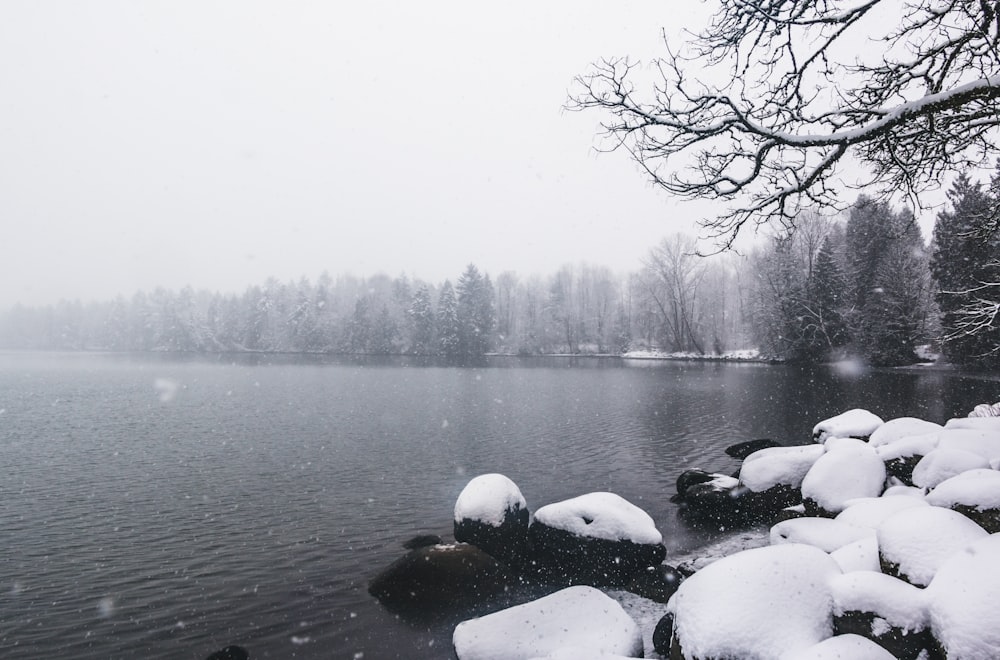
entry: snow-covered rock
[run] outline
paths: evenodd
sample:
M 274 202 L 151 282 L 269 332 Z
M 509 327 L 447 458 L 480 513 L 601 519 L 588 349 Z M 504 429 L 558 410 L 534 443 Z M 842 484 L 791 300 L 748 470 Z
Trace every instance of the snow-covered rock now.
M 739 481 L 753 492 L 760 493 L 779 484 L 798 489 L 807 472 L 825 451 L 823 447 L 818 445 L 803 446 L 767 448 L 750 454 L 741 465 Z
M 549 579 L 576 584 L 589 584 L 597 586 L 624 586 L 647 567 L 657 565 L 666 557 L 661 535 L 648 513 L 616 494 L 604 492 L 595 492 L 542 507 L 536 513 L 529 532 L 536 558 Z
M 834 627 L 838 634 L 858 634 L 876 642 L 891 653 L 892 657 L 904 660 L 914 660 L 932 647 L 925 591 L 900 580 L 880 573 L 854 572 L 832 578 L 830 584 L 834 600 Z
M 881 572 L 877 539 L 874 534 L 841 547 L 829 554 L 835 560 L 843 572 L 864 571 Z
M 503 474 L 484 474 L 471 479 L 457 499 L 454 509 L 454 536 L 457 541 L 472 544 L 500 560 L 514 566 L 524 564 L 528 559 L 528 535 L 529 513 L 526 501 L 517 485 Z
M 918 436 L 940 431 L 943 427 L 938 424 L 917 418 L 909 417 L 890 419 L 872 433 L 868 442 L 874 447 L 892 443 L 907 437 Z
M 977 469 L 968 471 L 945 480 L 926 496 L 926 501 L 933 505 L 952 509 L 968 517 L 991 533 L 1000 532 L 1000 472 L 990 469 Z
M 989 462 L 1000 462 L 1000 428 L 990 428 L 988 429 L 946 429 L 939 433 L 939 448 L 957 449 L 979 454 Z
M 992 418 L 1000 418 L 1000 402 L 990 404 L 978 404 L 968 415 L 969 418 L 983 418 L 987 419 Z
M 747 550 L 719 560 L 707 566 L 684 581 L 668 604 L 668 613 L 673 616 L 674 641 L 687 658 L 780 658 L 782 654 L 803 651 L 832 635 L 832 598 L 828 585 L 829 579 L 841 571 L 829 555 L 814 547 L 797 544 L 787 544 Z
M 888 497 L 884 495 L 882 497 L 872 498 L 859 498 L 845 502 L 845 507 L 836 517 L 837 521 L 861 527 L 876 529 L 885 519 L 899 511 L 913 507 L 928 506 L 928 503 L 921 498 L 913 497 Z
M 587 537 L 613 541 L 624 540 L 639 544 L 657 544 L 662 542 L 662 535 L 657 529 L 654 521 L 647 513 L 618 495 L 607 492 L 594 492 L 542 507 L 535 513 L 535 521 L 556 529 Z
M 629 657 L 577 646 L 570 646 L 562 648 L 543 657 L 538 657 L 532 660 L 633 660 Z
M 822 421 L 815 425 L 813 429 L 813 437 L 815 441 L 822 444 L 830 437 L 852 437 L 866 439 L 884 423 L 882 419 L 869 411 L 862 409 L 853 409 Z
M 845 446 L 831 450 L 823 454 L 810 469 L 802 481 L 801 490 L 807 513 L 812 513 L 815 508 L 821 513 L 836 514 L 844 508 L 847 501 L 859 497 L 875 497 L 880 495 L 883 489 L 886 477 L 886 467 L 873 448 L 865 446 Z
M 781 522 L 771 527 L 770 534 L 770 541 L 772 545 L 788 543 L 799 543 L 816 547 L 826 552 L 830 553 L 846 545 L 868 537 L 874 538 L 874 530 L 869 528 L 861 527 L 827 518 L 805 517 Z
M 458 624 L 453 634 L 453 643 L 459 660 L 523 660 L 567 652 L 567 648 L 582 648 L 599 658 L 610 656 L 640 657 L 644 654 L 640 628 L 618 603 L 597 589 L 585 586 L 573 586 L 531 602 Z
M 782 656 L 780 660 L 897 660 L 894 656 L 876 643 L 866 638 L 852 634 L 831 637 L 806 649 Z
M 526 501 L 517 485 L 506 476 L 496 473 L 480 475 L 470 480 L 457 499 L 454 509 L 454 519 L 456 523 L 466 520 L 473 520 L 497 527 L 501 526 L 512 512 L 528 509 Z
M 940 483 L 950 478 L 966 471 L 982 468 L 989 468 L 989 461 L 980 454 L 939 444 L 937 448 L 925 455 L 915 466 L 911 477 L 914 485 L 921 488 L 934 488 Z
M 938 447 L 940 432 L 935 432 L 919 436 L 910 436 L 876 447 L 876 452 L 886 465 L 887 473 L 893 478 L 904 484 L 911 485 L 912 471 L 921 458 Z
M 876 530 L 883 572 L 899 577 L 917 586 L 925 586 L 929 584 L 940 566 L 954 554 L 970 543 L 985 537 L 987 533 L 984 529 L 964 516 L 949 509 L 933 506 L 906 509 L 886 518 Z
M 981 658 L 995 658 L 1000 647 L 1000 609 L 997 605 L 997 595 L 1000 591 L 1000 535 L 993 534 L 967 546 L 952 555 L 940 568 L 927 590 L 929 616 L 932 632 L 947 654 L 948 660 L 977 660 Z
M 954 418 L 948 420 L 945 424 L 945 429 L 967 429 L 980 430 L 987 429 L 1000 430 L 1000 417 L 990 416 L 988 417 L 976 417 Z

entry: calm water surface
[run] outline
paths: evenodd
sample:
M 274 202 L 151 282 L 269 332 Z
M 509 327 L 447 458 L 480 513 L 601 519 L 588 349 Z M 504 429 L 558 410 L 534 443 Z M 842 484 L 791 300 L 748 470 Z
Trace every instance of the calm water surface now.
M 468 480 L 479 473 L 502 472 L 517 482 L 532 508 L 594 490 L 614 491 L 649 511 L 673 553 L 705 542 L 679 525 L 669 499 L 678 473 L 693 466 L 729 471 L 737 466 L 721 450 L 736 441 L 767 436 L 791 445 L 806 442 L 814 422 L 852 407 L 866 407 L 886 418 L 911 414 L 940 422 L 1000 396 L 998 382 L 934 372 L 853 372 L 746 364 L 628 361 L 613 359 L 495 359 L 477 368 L 444 367 L 404 360 L 342 360 L 233 356 L 188 358 L 124 355 L 0 353 L 0 658 L 201 658 L 228 644 L 241 643 L 256 658 L 449 658 L 451 625 L 422 626 L 405 623 L 382 609 L 365 591 L 368 579 L 403 553 L 399 544 L 419 532 L 450 536 L 452 504 Z

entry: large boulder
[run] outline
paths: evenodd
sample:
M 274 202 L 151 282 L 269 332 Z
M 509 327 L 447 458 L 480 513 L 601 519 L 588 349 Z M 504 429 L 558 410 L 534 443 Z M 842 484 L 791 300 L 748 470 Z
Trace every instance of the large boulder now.
M 598 491 L 542 507 L 536 513 L 529 530 L 534 555 L 545 579 L 558 583 L 600 586 L 624 586 L 648 567 L 660 565 L 666 554 L 661 535 L 652 519 L 647 513 L 616 494 Z
M 990 469 L 974 469 L 952 477 L 942 482 L 926 496 L 926 501 L 936 506 L 948 508 L 968 517 L 990 533 L 1000 532 L 1000 472 Z
M 827 518 L 806 517 L 783 521 L 771 527 L 770 534 L 770 545 L 777 545 L 791 543 L 799 543 L 814 546 L 826 552 L 831 553 L 844 546 L 874 535 L 874 530 Z
M 856 634 L 870 639 L 889 651 L 900 660 L 915 660 L 935 647 L 930 632 L 926 595 L 923 590 L 890 576 L 879 573 L 860 571 L 837 576 L 831 580 L 830 584 L 834 600 L 834 626 L 837 634 Z
M 874 447 L 885 445 L 909 437 L 935 433 L 943 429 L 942 425 L 916 418 L 904 417 L 890 420 L 886 422 L 872 433 L 868 442 Z
M 940 566 L 954 554 L 969 544 L 987 536 L 987 531 L 964 516 L 949 509 L 931 506 L 906 509 L 886 518 L 876 529 L 882 572 L 902 579 L 916 586 L 923 587 L 930 583 Z
M 419 618 L 432 617 L 444 612 L 464 608 L 475 608 L 507 593 L 517 582 L 506 566 L 476 547 L 468 544 L 451 544 L 419 547 L 410 551 L 376 576 L 369 584 L 369 593 L 377 598 L 388 610 Z
M 929 489 L 950 478 L 966 471 L 990 467 L 989 461 L 982 455 L 965 450 L 940 445 L 935 449 L 929 452 L 915 465 L 912 475 L 912 482 L 914 486 Z
M 840 574 L 840 569 L 827 553 L 811 546 L 789 544 L 747 550 L 721 559 L 705 567 L 684 581 L 668 604 L 667 615 L 672 617 L 671 657 L 694 659 L 725 658 L 776 658 L 806 649 L 833 635 L 832 596 L 828 586 L 829 579 Z
M 993 534 L 967 546 L 955 553 L 941 566 L 927 590 L 928 609 L 932 633 L 950 660 L 974 660 L 982 658 L 995 658 L 1000 647 L 1000 610 L 997 606 L 997 595 L 1000 591 L 1000 535 Z
M 594 657 L 615 656 L 642 657 L 644 651 L 640 628 L 617 602 L 598 590 L 587 586 L 573 586 L 531 602 L 460 623 L 452 635 L 458 660 L 524 660 L 565 653 L 572 655 L 572 649 L 584 649 Z
M 528 538 L 529 512 L 525 499 L 514 482 L 502 474 L 485 474 L 472 478 L 457 498 L 454 510 L 454 536 L 457 541 L 474 545 L 496 558 L 512 566 L 521 566 L 528 561 Z
M 888 475 L 906 484 L 912 485 L 912 473 L 919 461 L 938 446 L 940 435 L 939 431 L 917 436 L 909 436 L 880 445 L 876 448 L 876 452 L 883 461 Z
M 727 447 L 724 451 L 729 456 L 741 460 L 746 458 L 753 453 L 768 448 L 780 447 L 781 444 L 773 440 L 766 438 L 741 442 Z
M 841 634 L 822 641 L 817 644 L 792 654 L 783 656 L 780 660 L 896 660 L 895 656 L 878 644 L 862 636 L 851 634 Z
M 883 492 L 886 476 L 885 465 L 874 449 L 858 440 L 850 443 L 838 443 L 836 447 L 830 449 L 817 460 L 803 479 L 801 488 L 803 500 L 807 514 L 833 517 L 842 511 L 849 500 L 861 497 L 877 497 Z
M 864 409 L 853 409 L 822 421 L 816 424 L 813 429 L 813 440 L 821 444 L 825 442 L 832 437 L 844 438 L 849 437 L 866 440 L 884 423 L 882 418 Z

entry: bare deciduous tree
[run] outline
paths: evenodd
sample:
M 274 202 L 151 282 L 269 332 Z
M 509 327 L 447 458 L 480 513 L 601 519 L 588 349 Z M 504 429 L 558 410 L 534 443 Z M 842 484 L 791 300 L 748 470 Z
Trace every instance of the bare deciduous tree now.
M 997 151 L 1000 120 L 1000 5 L 994 0 L 723 0 L 709 26 L 679 53 L 667 46 L 667 56 L 654 62 L 654 81 L 642 81 L 645 70 L 629 59 L 605 59 L 577 79 L 567 107 L 574 110 L 599 109 L 607 118 L 603 125 L 612 148 L 626 148 L 657 185 L 682 197 L 729 201 L 727 212 L 702 222 L 708 234 L 728 248 L 745 224 L 775 223 L 793 228 L 796 215 L 806 207 L 838 207 L 836 166 L 851 156 L 867 166 L 875 190 L 907 192 L 918 203 L 920 193 L 939 183 L 941 172 L 984 162 Z

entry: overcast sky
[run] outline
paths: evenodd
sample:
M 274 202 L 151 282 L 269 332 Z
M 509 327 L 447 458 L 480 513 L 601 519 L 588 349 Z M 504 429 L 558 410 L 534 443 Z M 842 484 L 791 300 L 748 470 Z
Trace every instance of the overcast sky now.
M 404 2 L 206 1 L 71 1 L 5 0 L 0 8 L 0 305 L 109 298 L 161 285 L 239 292 L 271 275 L 283 280 L 329 273 L 407 275 L 435 282 L 456 278 L 470 261 L 489 273 L 548 274 L 567 262 L 587 261 L 625 272 L 637 268 L 642 255 L 664 235 L 691 228 L 712 207 L 679 202 L 651 187 L 624 154 L 595 154 L 598 115 L 562 111 L 572 78 L 601 56 L 626 55 L 645 60 L 662 53 L 660 28 L 672 35 L 704 23 L 705 6 L 689 1 Z

